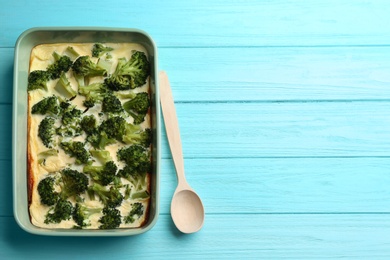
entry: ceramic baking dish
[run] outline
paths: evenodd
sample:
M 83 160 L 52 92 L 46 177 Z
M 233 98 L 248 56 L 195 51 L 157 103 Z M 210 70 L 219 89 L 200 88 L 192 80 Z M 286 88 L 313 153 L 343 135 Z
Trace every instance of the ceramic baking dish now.
M 15 48 L 13 96 L 13 149 L 12 153 L 13 173 L 13 196 L 14 217 L 21 228 L 30 233 L 41 235 L 64 236 L 124 236 L 141 234 L 149 230 L 153 227 L 157 220 L 159 212 L 159 192 L 160 138 L 160 115 L 158 81 L 157 56 L 157 49 L 155 44 L 148 34 L 137 29 L 91 27 L 49 27 L 45 28 L 33 28 L 26 31 L 21 34 L 16 43 Z M 28 207 L 27 172 L 27 82 L 29 67 L 29 62 L 31 51 L 36 45 L 52 43 L 95 43 L 93 42 L 134 43 L 138 43 L 144 46 L 148 53 L 151 66 L 151 77 L 150 81 L 151 95 L 151 110 L 153 141 L 153 151 L 152 149 L 153 165 L 151 187 L 149 215 L 147 223 L 140 228 L 105 230 L 81 230 L 49 229 L 39 228 L 31 224 Z

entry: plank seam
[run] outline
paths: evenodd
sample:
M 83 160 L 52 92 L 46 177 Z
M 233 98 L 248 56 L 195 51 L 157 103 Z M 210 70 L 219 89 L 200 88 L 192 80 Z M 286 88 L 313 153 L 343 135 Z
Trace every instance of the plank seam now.
M 197 46 L 193 45 L 185 46 L 176 46 L 162 45 L 157 47 L 160 49 L 246 49 L 267 48 L 294 48 L 298 49 L 303 48 L 389 48 L 390 44 L 360 44 L 340 45 L 334 44 L 336 45 L 328 44 L 330 45 L 323 44 L 325 45 L 233 45 L 229 46 L 225 45 L 203 46 Z M 14 49 L 16 46 L 0 46 L 0 49 Z

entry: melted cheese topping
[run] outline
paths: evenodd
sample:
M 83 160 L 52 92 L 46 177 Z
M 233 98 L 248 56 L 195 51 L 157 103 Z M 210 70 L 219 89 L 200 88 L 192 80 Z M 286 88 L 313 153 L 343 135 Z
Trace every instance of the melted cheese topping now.
M 48 150 L 43 144 L 38 135 L 38 125 L 45 116 L 30 113 L 32 106 L 44 98 L 54 94 L 60 96 L 54 89 L 57 80 L 52 80 L 48 82 L 48 91 L 40 90 L 29 91 L 29 142 L 28 146 L 30 158 L 29 166 L 31 177 L 33 181 L 31 200 L 29 209 L 32 223 L 36 226 L 46 228 L 59 228 L 68 229 L 73 228 L 76 224 L 72 219 L 56 223 L 44 224 L 46 213 L 53 207 L 41 204 L 37 187 L 40 181 L 50 175 L 55 175 L 59 171 L 67 167 L 78 170 L 82 172 L 83 165 L 75 165 L 75 159 L 67 155 L 62 149 L 58 149 L 59 153 L 58 156 L 52 156 L 47 158 L 44 164 L 38 162 L 37 155 L 41 152 Z M 68 46 L 72 46 L 81 56 L 86 55 L 90 55 L 94 43 L 72 44 L 61 44 L 39 45 L 32 50 L 30 61 L 30 72 L 36 70 L 46 70 L 47 66 L 54 63 L 53 52 L 63 54 Z M 123 200 L 122 204 L 117 208 L 121 213 L 122 216 L 127 216 L 132 208 L 132 204 L 136 202 L 142 203 L 144 207 L 144 212 L 142 216 L 136 217 L 134 222 L 126 224 L 123 220 L 119 228 L 130 228 L 139 227 L 146 221 L 149 203 L 149 198 L 147 199 L 131 199 Z M 133 50 L 140 51 L 147 53 L 142 45 L 130 43 L 108 43 L 104 45 L 114 48 L 111 52 L 113 63 L 109 75 L 115 70 L 118 58 L 125 57 L 127 61 L 131 56 Z M 113 160 L 120 170 L 124 164 L 117 160 L 116 151 L 125 145 L 118 142 L 108 146 L 104 149 L 109 151 Z M 86 194 L 80 195 L 84 200 L 83 204 L 91 208 L 103 208 L 104 206 L 98 199 L 92 200 Z M 84 229 L 98 229 L 101 224 L 99 220 L 103 214 L 98 213 L 90 216 L 89 221 L 91 224 Z M 71 103 L 79 109 L 83 111 L 85 108 L 82 103 L 85 97 L 78 95 Z M 93 114 L 98 120 L 101 107 L 98 103 L 95 107 L 89 109 L 85 115 Z M 140 92 L 149 92 L 149 80 L 145 85 L 130 91 L 135 93 Z M 73 89 L 77 90 L 77 82 L 72 76 L 72 72 L 68 71 L 67 75 Z M 143 129 L 151 127 L 150 118 L 149 114 L 147 114 L 144 122 L 140 125 Z M 89 83 L 102 82 L 103 77 L 93 77 Z M 122 178 L 121 180 L 124 185 L 134 186 L 131 182 Z M 85 134 L 72 139 L 76 141 L 85 140 Z M 150 174 L 147 174 L 148 191 L 150 194 Z M 131 123 L 133 119 L 130 117 L 126 119 Z M 125 188 L 121 188 L 122 195 L 125 192 Z M 75 204 L 75 200 L 69 199 L 68 200 Z M 97 62 L 97 58 L 90 58 L 94 61 Z

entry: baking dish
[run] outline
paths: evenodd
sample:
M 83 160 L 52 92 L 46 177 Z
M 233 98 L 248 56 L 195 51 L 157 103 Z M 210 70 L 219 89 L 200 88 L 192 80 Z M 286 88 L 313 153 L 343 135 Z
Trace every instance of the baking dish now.
M 160 119 L 159 96 L 157 70 L 157 48 L 154 42 L 148 34 L 139 29 L 115 28 L 93 27 L 48 27 L 44 28 L 32 28 L 22 33 L 17 40 L 15 47 L 13 96 L 13 149 L 12 153 L 13 157 L 12 161 L 13 165 L 13 197 L 14 217 L 21 228 L 30 233 L 41 235 L 68 236 L 124 236 L 141 234 L 149 230 L 153 227 L 157 220 L 159 212 L 159 194 L 160 138 Z M 151 67 L 150 85 L 151 95 L 151 117 L 153 138 L 152 161 L 153 168 L 152 174 L 149 215 L 147 223 L 140 228 L 105 230 L 46 229 L 37 227 L 31 224 L 28 207 L 27 173 L 27 82 L 31 50 L 38 44 L 69 43 L 92 43 L 94 42 L 103 42 L 124 43 L 128 42 L 141 44 L 147 50 Z

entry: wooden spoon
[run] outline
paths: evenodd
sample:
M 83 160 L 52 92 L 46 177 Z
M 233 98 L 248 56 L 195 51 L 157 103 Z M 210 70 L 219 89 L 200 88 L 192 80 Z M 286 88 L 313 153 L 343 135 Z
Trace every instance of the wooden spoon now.
M 193 233 L 198 231 L 202 228 L 204 221 L 204 208 L 201 199 L 193 189 L 189 185 L 186 180 L 184 172 L 184 165 L 181 141 L 180 136 L 179 127 L 172 94 L 167 74 L 163 71 L 159 72 L 160 88 L 160 95 L 162 111 L 164 119 L 167 136 L 170 148 L 178 179 L 178 185 L 173 196 L 171 204 L 171 215 L 174 223 L 179 230 L 184 233 Z

